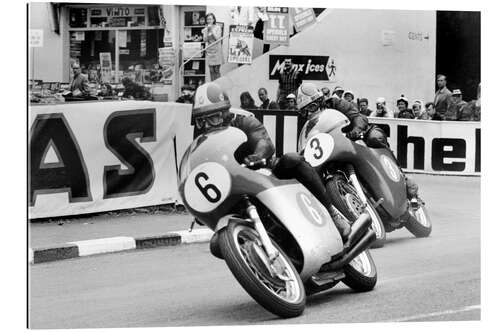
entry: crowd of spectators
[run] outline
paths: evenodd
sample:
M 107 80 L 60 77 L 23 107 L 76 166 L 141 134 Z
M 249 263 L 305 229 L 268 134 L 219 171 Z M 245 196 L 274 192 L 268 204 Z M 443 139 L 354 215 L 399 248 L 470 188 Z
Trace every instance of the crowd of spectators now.
M 462 93 L 460 89 L 449 90 L 446 86 L 446 77 L 438 74 L 437 79 L 438 89 L 433 100 L 425 103 L 420 100 L 409 101 L 403 94 L 396 99 L 396 109 L 392 110 L 387 105 L 385 97 L 378 97 L 375 102 L 375 111 L 368 108 L 369 100 L 364 97 L 356 99 L 354 93 L 349 90 L 345 90 L 340 86 L 336 86 L 332 91 L 327 87 L 321 88 L 326 104 L 331 104 L 331 99 L 335 96 L 349 103 L 363 115 L 371 117 L 400 118 L 408 119 L 427 120 L 468 121 L 480 121 L 480 84 L 477 91 L 477 99 L 467 102 L 462 99 Z M 282 75 L 280 76 L 277 97 L 277 102 L 270 100 L 266 88 L 259 88 L 258 95 L 262 105 L 257 106 L 250 93 L 246 91 L 241 94 L 241 108 L 248 110 L 260 109 L 265 110 L 297 110 L 296 92 L 302 81 L 301 75 L 291 76 L 290 68 L 292 64 L 286 61 Z

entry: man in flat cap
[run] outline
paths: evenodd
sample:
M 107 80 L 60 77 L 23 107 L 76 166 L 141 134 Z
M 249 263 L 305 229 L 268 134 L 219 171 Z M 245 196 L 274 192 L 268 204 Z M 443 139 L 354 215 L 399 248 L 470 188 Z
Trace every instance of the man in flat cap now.
M 444 120 L 458 120 L 460 119 L 464 108 L 467 104 L 468 103 L 462 100 L 462 94 L 460 89 L 454 89 L 452 92 L 452 103 L 450 107 L 449 112 L 445 115 L 446 119 Z M 447 118 L 450 117 L 450 119 Z

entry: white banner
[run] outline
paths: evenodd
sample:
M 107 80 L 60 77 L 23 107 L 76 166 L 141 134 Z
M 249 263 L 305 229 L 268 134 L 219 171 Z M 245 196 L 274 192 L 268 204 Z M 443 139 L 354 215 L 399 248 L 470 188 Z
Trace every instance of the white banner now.
M 380 118 L 369 118 L 370 123 L 379 124 L 387 134 L 389 143 L 403 169 L 408 171 L 439 174 L 462 175 L 480 175 L 481 163 L 480 165 L 481 127 L 480 122 L 438 121 Z
M 369 118 L 369 122 L 378 124 L 386 132 L 391 149 L 394 153 L 403 169 L 410 172 L 455 175 L 480 175 L 481 167 L 480 157 L 481 135 L 481 122 L 433 121 L 381 118 Z M 279 111 L 261 111 L 263 122 L 272 140 L 276 145 L 276 153 L 285 152 L 296 152 L 297 136 L 297 117 L 293 112 Z
M 178 200 L 176 165 L 192 138 L 192 129 L 190 125 L 191 105 L 174 103 L 139 101 L 113 101 L 34 106 L 30 108 L 30 161 L 29 212 L 30 218 L 71 215 L 169 203 Z M 177 143 L 177 157 L 174 151 L 174 136 Z

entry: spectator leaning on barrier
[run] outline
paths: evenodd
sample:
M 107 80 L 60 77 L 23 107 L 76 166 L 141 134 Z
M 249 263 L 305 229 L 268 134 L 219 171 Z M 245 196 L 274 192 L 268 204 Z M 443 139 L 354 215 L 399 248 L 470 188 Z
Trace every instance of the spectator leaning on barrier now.
M 422 106 L 422 102 L 418 100 L 415 100 L 412 105 L 412 109 L 415 116 L 415 119 L 424 120 L 428 120 L 431 118 L 423 108 Z
M 330 89 L 327 87 L 323 87 L 321 90 L 321 91 L 323 94 L 324 99 L 326 99 L 330 97 Z
M 287 110 L 294 111 L 299 110 L 297 109 L 296 96 L 293 94 L 289 94 L 287 97 Z
M 373 111 L 368 108 L 368 101 L 366 98 L 363 98 L 359 99 L 359 112 L 364 115 L 366 116 L 370 116 Z
M 272 101 L 268 98 L 268 93 L 266 89 L 262 87 L 258 91 L 258 96 L 262 103 L 259 107 L 259 109 L 266 110 L 272 110 L 279 109 L 279 108 L 276 102 Z
M 195 90 L 194 87 L 187 85 L 186 85 L 182 87 L 181 91 L 182 95 L 176 100 L 177 103 L 181 103 L 194 104 L 194 94 Z
M 436 115 L 434 104 L 433 102 L 427 102 L 425 105 L 425 111 L 430 118 L 428 119 L 433 120 L 441 120 L 441 118 Z
M 340 86 L 336 86 L 334 89 L 333 94 L 337 95 L 340 98 L 342 98 L 344 93 L 344 89 Z
M 397 100 L 398 114 L 397 118 L 412 119 L 416 118 L 412 110 L 408 108 L 409 103 L 407 99 L 402 94 L 401 97 Z
M 481 111 L 480 90 L 480 83 L 478 86 L 477 95 L 477 99 L 475 100 L 470 101 L 462 110 L 462 112 L 458 115 L 457 120 L 464 121 L 480 121 L 481 115 Z
M 387 108 L 385 98 L 381 97 L 378 97 L 376 101 L 376 110 L 372 111 L 372 112 L 369 117 L 377 117 L 394 118 L 394 114 L 393 111 Z
M 70 90 L 73 96 L 77 97 L 78 96 L 83 96 L 88 95 L 90 94 L 89 83 L 86 75 L 82 74 L 80 66 L 77 62 L 72 65 L 73 74 L 73 78 L 70 84 Z
M 460 89 L 454 89 L 452 93 L 452 102 L 448 112 L 446 116 L 450 115 L 450 116 L 455 119 L 449 119 L 452 120 L 459 120 L 459 117 L 460 119 L 464 108 L 467 104 L 467 102 L 463 101 L 462 98 L 462 94 Z
M 438 89 L 435 96 L 434 102 L 434 106 L 436 113 L 436 119 L 443 119 L 445 114 L 448 110 L 452 101 L 451 99 L 452 93 L 447 89 L 446 84 L 446 76 L 441 74 L 437 76 L 437 81 Z
M 347 90 L 344 94 L 344 100 L 345 100 L 353 105 L 353 107 L 357 110 L 358 108 L 355 102 L 354 101 L 354 95 L 352 91 Z
M 291 57 L 284 60 L 284 65 L 283 69 L 279 72 L 279 84 L 277 96 L 277 100 L 278 104 L 281 109 L 285 109 L 287 104 L 286 100 L 286 96 L 292 93 L 296 95 L 298 87 L 302 84 L 302 72 L 298 70 L 298 65 L 294 70 Z
M 241 93 L 240 98 L 241 105 L 240 106 L 242 109 L 247 110 L 257 109 L 257 107 L 255 104 L 255 102 L 251 95 L 248 91 L 244 91 L 246 92 Z

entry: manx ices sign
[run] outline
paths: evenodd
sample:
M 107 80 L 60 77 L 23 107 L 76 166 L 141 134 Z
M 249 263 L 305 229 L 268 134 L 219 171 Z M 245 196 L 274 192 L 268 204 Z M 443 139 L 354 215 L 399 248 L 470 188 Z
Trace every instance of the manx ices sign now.
M 271 54 L 269 57 L 269 80 L 279 80 L 279 74 L 284 68 L 284 60 L 290 58 L 291 58 L 294 70 L 300 70 L 303 74 L 303 80 L 333 81 L 335 77 L 336 70 L 336 66 L 333 58 L 329 56 L 319 56 L 297 55 L 275 55 Z

